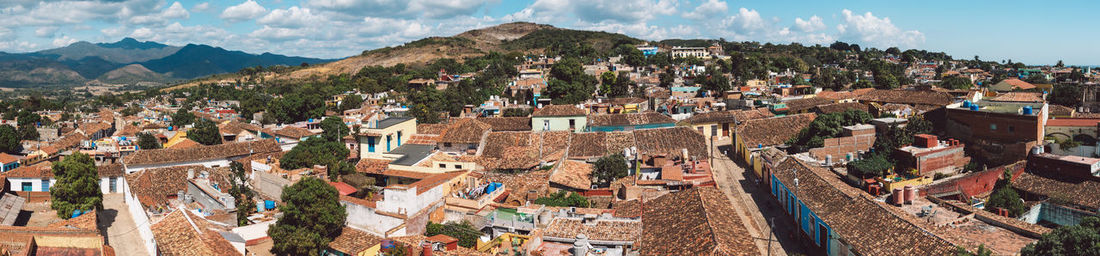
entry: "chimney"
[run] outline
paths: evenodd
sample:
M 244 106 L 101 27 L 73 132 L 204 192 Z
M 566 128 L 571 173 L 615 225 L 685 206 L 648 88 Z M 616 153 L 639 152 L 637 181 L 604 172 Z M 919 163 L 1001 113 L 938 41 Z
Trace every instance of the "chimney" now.
M 582 234 L 578 234 L 576 237 L 576 240 L 573 245 L 572 254 L 574 256 L 586 256 L 588 251 L 588 240 L 586 235 Z
M 190 179 L 194 179 L 194 176 L 195 174 L 193 169 L 188 169 L 187 173 L 187 177 L 190 181 Z
M 422 252 L 422 256 L 432 256 L 433 249 L 433 245 L 430 243 L 422 243 L 421 246 Z

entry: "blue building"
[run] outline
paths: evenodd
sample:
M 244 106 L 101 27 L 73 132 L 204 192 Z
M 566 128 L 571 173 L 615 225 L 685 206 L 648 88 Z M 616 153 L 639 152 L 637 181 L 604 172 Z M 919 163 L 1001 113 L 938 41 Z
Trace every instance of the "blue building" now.
M 0 153 L 0 172 L 5 172 L 10 171 L 20 166 L 19 159 L 16 157 L 9 154 L 4 153 Z
M 789 156 L 777 164 L 768 178 L 772 194 L 782 208 L 793 219 L 801 240 L 827 255 L 951 255 L 957 246 L 884 208 L 893 207 L 873 200 L 869 195 L 843 182 L 839 176 L 828 170 L 815 166 L 811 166 Z M 778 219 L 775 225 L 784 225 Z

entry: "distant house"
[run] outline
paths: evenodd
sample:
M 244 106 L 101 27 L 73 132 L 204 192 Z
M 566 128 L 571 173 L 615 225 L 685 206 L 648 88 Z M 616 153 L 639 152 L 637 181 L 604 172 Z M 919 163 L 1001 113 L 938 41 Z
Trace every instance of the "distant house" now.
M 642 113 L 618 114 L 595 115 L 590 117 L 587 127 L 587 131 L 601 131 L 605 132 L 614 131 L 630 131 L 638 129 L 649 129 L 675 126 L 675 120 L 663 114 L 652 112 L 646 112 Z
M 360 129 L 358 138 L 360 151 L 360 158 L 368 158 L 372 157 L 377 158 L 386 153 L 400 146 L 409 140 L 411 136 L 417 133 L 417 126 L 415 118 L 403 117 L 390 117 L 385 119 L 367 122 Z
M 254 154 L 258 154 L 283 151 L 273 139 L 248 142 L 232 142 L 215 145 L 178 149 L 167 149 L 141 150 L 122 158 L 122 163 L 127 173 L 131 173 L 145 169 L 189 165 L 200 165 L 211 168 L 216 167 L 228 167 L 231 161 Z
M 997 91 L 1012 91 L 1017 89 L 1022 90 L 1034 89 L 1037 87 L 1032 84 L 1019 79 L 1013 78 L 1009 78 L 990 86 L 990 89 Z
M 288 151 L 301 142 L 317 135 L 318 134 L 309 130 L 308 129 L 294 126 L 286 126 L 278 129 L 270 129 L 270 128 L 261 130 L 259 136 L 262 139 L 269 139 L 274 138 L 280 145 L 284 151 Z
M 20 166 L 19 158 L 9 154 L 4 153 L 0 153 L 0 172 L 5 172 L 10 171 Z
M 567 131 L 578 132 L 585 131 L 587 123 L 587 119 L 585 111 L 579 108 L 569 105 L 549 105 L 535 111 L 532 115 L 532 131 Z
M 49 192 L 50 189 L 57 181 L 52 171 L 52 162 L 43 162 L 33 165 L 20 167 L 5 173 L 5 177 L 10 185 L 9 190 L 26 196 L 26 192 Z M 97 166 L 97 171 L 99 174 L 101 192 L 105 194 L 120 192 L 123 179 L 123 173 L 121 165 L 115 164 Z
M 440 135 L 438 142 L 438 148 L 442 151 L 454 153 L 465 153 L 476 154 L 483 140 L 491 130 L 491 125 L 484 123 L 472 118 L 463 118 L 449 125 Z
M 792 138 L 798 134 L 800 130 L 806 127 L 815 119 L 817 115 L 812 113 L 802 114 L 751 120 L 747 121 L 738 126 L 735 132 L 734 143 L 734 152 L 741 160 L 747 162 L 756 174 L 766 178 L 766 174 L 762 172 L 764 164 L 760 156 L 759 151 L 771 147 L 785 144 L 787 140 Z
M 700 133 L 706 136 L 729 137 L 733 135 L 731 133 L 737 124 L 750 120 L 772 117 L 775 115 L 766 108 L 757 108 L 759 109 L 728 111 L 715 111 L 696 114 L 679 122 L 682 124 L 689 125 Z
M 737 217 L 736 210 L 721 192 L 713 187 L 701 187 L 665 195 L 643 203 L 645 207 L 641 207 L 641 234 L 634 246 L 641 255 L 759 255 L 760 251 L 754 244 L 748 230 L 748 224 Z

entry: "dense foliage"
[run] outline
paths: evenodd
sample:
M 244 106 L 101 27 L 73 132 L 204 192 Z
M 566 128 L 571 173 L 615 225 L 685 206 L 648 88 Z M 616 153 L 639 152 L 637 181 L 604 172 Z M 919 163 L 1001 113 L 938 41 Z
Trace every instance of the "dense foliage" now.
M 212 121 L 204 119 L 198 119 L 194 124 L 193 128 L 187 131 L 187 138 L 204 145 L 214 145 L 221 144 L 223 139 L 217 124 Z
M 628 176 L 628 168 L 626 160 L 622 154 L 614 154 L 612 155 L 604 156 L 596 161 L 592 175 L 595 180 L 595 184 L 598 184 L 602 186 L 607 186 L 614 180 Z
M 795 137 L 788 140 L 787 143 L 794 152 L 803 152 L 812 148 L 823 147 L 825 139 L 839 137 L 843 131 L 843 127 L 852 125 L 869 123 L 872 117 L 869 113 L 861 110 L 846 110 L 848 111 L 818 115 L 807 127 L 802 129 Z
M 305 177 L 300 181 L 285 189 L 281 197 L 283 203 L 279 208 L 283 214 L 268 231 L 268 235 L 273 241 L 271 252 L 277 255 L 320 255 L 327 247 L 329 242 L 339 235 L 344 226 L 347 215 L 344 206 L 340 204 L 338 190 L 322 180 L 310 177 Z
M 564 59 L 553 66 L 550 72 L 550 77 L 547 92 L 554 104 L 576 104 L 589 99 L 596 88 L 596 78 L 592 76 L 585 74 L 582 64 L 576 59 Z
M 453 222 L 444 224 L 440 224 L 429 222 L 426 227 L 425 236 L 432 236 L 442 234 L 458 239 L 458 245 L 464 247 L 471 248 L 475 247 L 480 236 L 482 236 L 483 233 L 469 223 L 464 221 L 465 222 L 457 223 Z
M 847 164 L 847 170 L 852 174 L 858 177 L 865 178 L 885 176 L 887 170 L 888 170 L 894 166 L 883 154 L 873 154 L 858 160 L 852 161 Z
M 100 187 L 98 171 L 92 158 L 85 154 L 77 152 L 54 164 L 51 170 L 58 181 L 49 189 L 51 200 L 51 208 L 55 210 L 60 218 L 67 219 L 71 217 L 74 210 L 85 211 L 89 210 L 102 209 L 103 196 Z
M 351 173 L 355 167 L 346 161 L 350 151 L 342 142 L 342 137 L 349 133 L 349 128 L 343 123 L 339 117 L 330 117 L 322 121 L 321 126 L 324 132 L 319 136 L 306 138 L 280 158 L 280 167 L 287 169 L 308 168 L 317 165 L 326 166 L 328 170 L 328 175 L 330 179 L 335 180 L 341 175 Z
M 245 226 L 250 224 L 250 220 L 246 217 L 257 211 L 253 198 L 255 194 L 247 184 L 250 179 L 248 175 L 246 174 L 243 165 L 239 162 L 235 161 L 230 163 L 230 170 L 231 186 L 228 193 L 234 196 L 237 207 L 236 213 L 238 226 Z
M 143 133 L 138 133 L 137 144 L 139 148 L 143 150 L 150 149 L 157 149 L 161 148 L 160 140 L 152 134 L 147 132 L 141 132 Z
M 21 140 L 20 136 L 15 128 L 10 125 L 5 124 L 0 126 L 0 151 L 11 154 L 15 154 L 21 152 L 23 148 L 22 147 Z
M 943 78 L 939 85 L 940 87 L 948 89 L 962 90 L 969 89 L 973 86 L 973 84 L 970 79 L 959 76 L 949 76 Z
M 560 207 L 589 207 L 588 199 L 583 196 L 574 192 L 559 191 L 550 195 L 547 197 L 543 197 L 537 198 L 534 202 L 535 204 L 539 204 L 547 206 Z
M 1083 218 L 1079 224 L 1074 226 L 1065 226 L 1059 227 L 1044 235 L 1037 241 L 1028 245 L 1021 250 L 1020 254 L 1024 256 L 1051 256 L 1074 255 L 1100 255 L 1100 217 L 1092 216 Z

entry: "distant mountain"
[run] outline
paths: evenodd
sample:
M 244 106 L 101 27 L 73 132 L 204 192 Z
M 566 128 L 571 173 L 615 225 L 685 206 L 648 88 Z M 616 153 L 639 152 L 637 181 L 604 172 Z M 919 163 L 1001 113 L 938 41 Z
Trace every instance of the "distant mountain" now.
M 204 45 L 189 44 L 183 47 L 168 45 L 150 41 L 142 42 L 132 38 L 125 38 L 117 42 L 101 43 L 77 42 L 64 47 L 28 53 L 10 53 L 0 52 L 0 87 L 22 87 L 80 85 L 92 80 L 116 84 L 134 84 L 142 82 L 164 83 L 176 80 L 188 79 L 216 74 L 236 72 L 245 67 L 281 65 L 295 66 L 304 63 L 314 64 L 332 61 L 322 59 L 294 57 L 265 53 L 259 55 Z
M 203 45 L 188 44 L 175 53 L 166 57 L 141 63 L 144 66 L 156 72 L 166 74 L 172 77 L 189 79 L 213 74 L 228 73 L 236 72 L 245 67 L 282 65 L 299 65 L 303 63 L 314 64 L 331 61 L 329 60 L 300 57 L 293 57 L 266 53 L 255 55 L 239 51 L 231 51 L 218 47 Z
M 89 57 L 97 57 L 110 62 L 121 64 L 126 64 L 138 62 L 142 62 L 165 57 L 175 53 L 180 47 L 166 45 L 153 42 L 140 42 L 131 38 L 126 38 L 122 40 L 114 43 L 99 43 L 95 44 L 83 41 L 74 43 L 64 47 L 40 51 L 36 53 L 41 55 L 52 56 L 61 61 L 70 60 L 80 60 Z

